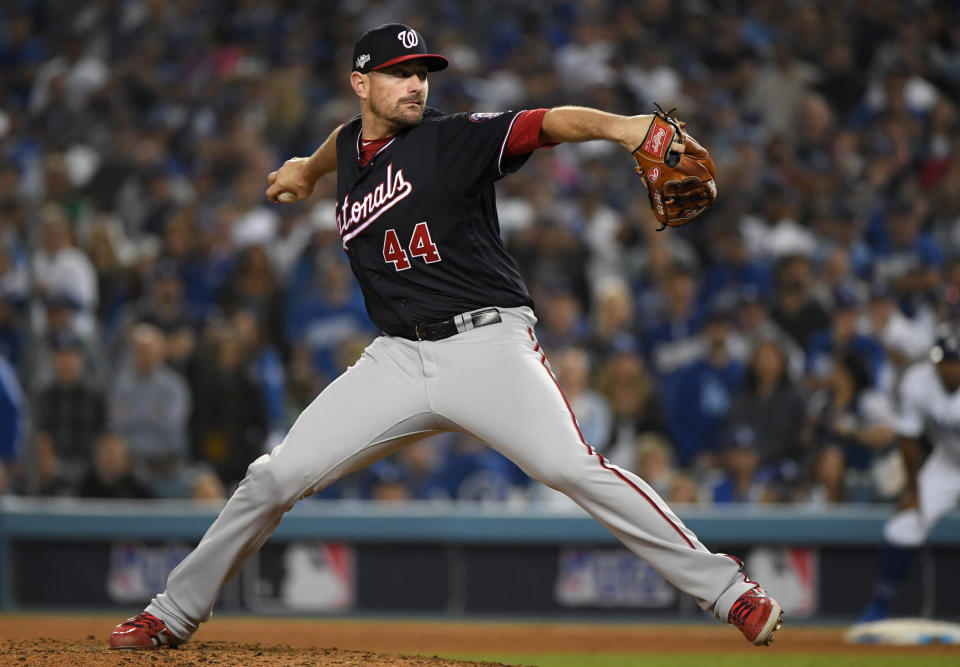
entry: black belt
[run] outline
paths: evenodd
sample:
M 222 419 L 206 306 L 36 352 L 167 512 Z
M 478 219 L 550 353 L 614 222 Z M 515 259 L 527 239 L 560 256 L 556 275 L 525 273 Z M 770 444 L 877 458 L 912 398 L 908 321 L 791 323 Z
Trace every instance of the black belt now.
M 409 335 L 403 333 L 402 337 L 412 340 L 429 341 L 441 340 L 472 329 L 497 323 L 502 321 L 499 311 L 495 307 L 470 313 L 460 314 L 443 321 L 416 325 Z

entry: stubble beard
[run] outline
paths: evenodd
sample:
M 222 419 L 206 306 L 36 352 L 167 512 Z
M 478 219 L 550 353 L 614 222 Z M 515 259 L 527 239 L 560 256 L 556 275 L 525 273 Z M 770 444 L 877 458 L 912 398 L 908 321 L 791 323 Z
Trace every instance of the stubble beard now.
M 414 110 L 407 110 L 403 108 L 403 104 L 399 101 L 395 104 L 395 108 L 390 110 L 384 109 L 375 97 L 370 97 L 370 104 L 371 111 L 376 115 L 394 125 L 399 129 L 402 129 L 419 125 L 422 120 L 424 112 L 424 105 L 420 105 Z

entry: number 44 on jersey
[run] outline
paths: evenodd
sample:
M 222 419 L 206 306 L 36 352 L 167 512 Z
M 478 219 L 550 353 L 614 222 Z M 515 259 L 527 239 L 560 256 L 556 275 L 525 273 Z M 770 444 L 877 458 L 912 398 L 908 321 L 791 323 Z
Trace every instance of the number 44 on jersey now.
M 416 257 L 423 257 L 425 263 L 434 263 L 442 260 L 436 246 L 432 241 L 427 223 L 425 221 L 417 224 L 414 229 L 407 250 L 404 250 L 394 229 L 386 229 L 383 248 L 384 261 L 392 263 L 397 272 L 411 268 L 409 256 Z

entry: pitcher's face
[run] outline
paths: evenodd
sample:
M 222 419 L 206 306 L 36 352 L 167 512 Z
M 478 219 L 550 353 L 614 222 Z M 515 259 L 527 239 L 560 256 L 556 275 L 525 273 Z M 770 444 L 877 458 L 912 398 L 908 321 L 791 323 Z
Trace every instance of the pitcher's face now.
M 429 88 L 426 65 L 415 59 L 373 71 L 367 76 L 369 81 L 369 93 L 368 102 L 370 110 L 378 117 L 401 128 L 416 126 L 421 122 L 425 108 Z

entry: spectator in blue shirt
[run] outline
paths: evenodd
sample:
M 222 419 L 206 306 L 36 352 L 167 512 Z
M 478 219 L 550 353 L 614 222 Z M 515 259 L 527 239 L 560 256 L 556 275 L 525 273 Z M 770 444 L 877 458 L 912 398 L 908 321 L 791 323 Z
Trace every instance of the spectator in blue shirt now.
M 538 337 L 545 350 L 551 351 L 580 344 L 587 329 L 582 307 L 575 295 L 567 287 L 555 286 L 547 290 L 538 300 L 538 310 L 539 322 Z
M 364 498 L 381 502 L 401 502 L 412 499 L 413 491 L 404 474 L 403 469 L 391 460 L 382 460 L 370 467 L 365 475 L 366 480 Z
M 23 344 L 23 337 L 21 330 L 22 317 L 18 313 L 18 308 L 10 294 L 5 294 L 0 290 L 0 357 L 4 357 L 12 366 L 17 366 L 20 361 Z
M 358 334 L 372 331 L 372 325 L 366 312 L 360 291 L 349 274 L 349 269 L 345 261 L 338 257 L 315 257 L 306 251 L 295 267 L 287 285 L 286 322 L 286 334 L 291 341 L 304 343 L 310 350 L 315 367 L 330 380 L 343 371 L 337 360 L 337 350 L 340 344 Z
M 828 378 L 837 354 L 846 350 L 851 350 L 862 356 L 866 361 L 870 379 L 874 383 L 880 379 L 885 361 L 883 346 L 872 337 L 858 332 L 857 328 L 861 304 L 856 294 L 848 290 L 841 290 L 835 295 L 830 327 L 819 332 L 812 337 L 806 353 L 806 373 L 814 386 L 819 386 Z
M 191 313 L 201 319 L 209 316 L 216 302 L 217 296 L 235 269 L 238 259 L 231 245 L 230 230 L 235 211 L 228 205 L 222 204 L 210 210 L 204 210 L 198 215 L 197 209 L 188 209 L 167 222 L 165 255 L 173 257 L 179 265 L 185 288 L 185 298 Z
M 941 272 L 944 262 L 942 252 L 932 237 L 921 231 L 923 211 L 921 204 L 914 202 L 893 202 L 885 217 L 885 234 L 878 244 L 873 263 L 873 280 L 889 283 L 899 296 L 902 308 L 907 315 L 912 315 L 920 304 L 931 299 L 941 280 Z
M 19 453 L 23 437 L 24 397 L 15 371 L 10 363 L 4 356 L 0 355 L 0 464 L 4 463 L 8 464 L 16 459 Z
M 752 503 L 770 500 L 770 495 L 766 472 L 760 468 L 760 457 L 756 447 L 756 434 L 752 427 L 743 423 L 733 423 L 723 436 L 720 454 L 720 459 L 724 468 L 724 473 L 714 485 L 712 489 L 712 499 L 714 503 Z
M 43 40 L 42 30 L 38 30 L 31 12 L 25 8 L 30 7 L 27 3 L 18 5 L 23 8 L 19 11 L 12 9 L 20 3 L 4 4 L 4 8 L 0 13 L 0 23 L 7 23 L 0 37 L 0 67 L 7 73 L 5 84 L 8 90 L 10 106 L 25 107 L 28 101 L 33 79 L 38 67 L 49 57 Z M 43 15 L 43 11 L 38 9 L 37 14 Z
M 461 434 L 454 434 L 452 444 L 440 464 L 419 490 L 420 497 L 437 499 L 444 498 L 455 500 L 476 501 L 491 500 L 502 501 L 507 499 L 509 493 L 511 480 L 515 477 L 514 466 L 508 459 L 469 437 Z
M 645 354 L 654 373 L 659 376 L 663 376 L 688 363 L 697 356 L 700 350 L 700 344 L 696 335 L 700 328 L 702 317 L 696 297 L 696 279 L 686 268 L 676 265 L 665 274 L 661 288 L 665 297 L 665 311 L 659 319 L 645 331 L 642 342 Z
M 663 392 L 669 430 L 677 446 L 677 458 L 680 466 L 715 467 L 718 463 L 717 451 L 721 432 L 729 409 L 742 381 L 744 370 L 742 363 L 732 358 L 727 345 L 730 332 L 730 322 L 725 311 L 718 310 L 711 313 L 704 328 L 705 352 L 701 358 L 683 367 L 664 379 Z
M 701 295 L 704 302 L 711 303 L 718 296 L 725 293 L 738 294 L 748 287 L 761 297 L 765 297 L 770 291 L 772 284 L 772 270 L 768 263 L 758 258 L 750 258 L 741 230 L 736 226 L 726 226 L 719 229 L 713 241 L 712 250 L 715 261 L 706 271 L 704 276 Z

